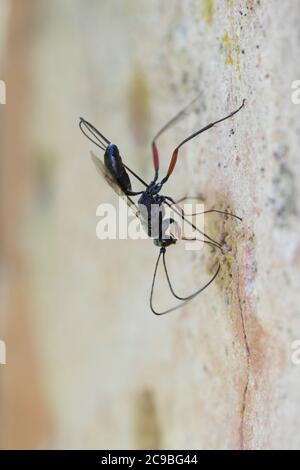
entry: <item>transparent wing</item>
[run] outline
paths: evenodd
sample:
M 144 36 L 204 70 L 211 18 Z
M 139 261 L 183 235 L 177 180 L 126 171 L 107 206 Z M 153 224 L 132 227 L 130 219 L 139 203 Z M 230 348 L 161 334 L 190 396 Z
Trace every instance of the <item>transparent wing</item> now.
M 131 198 L 125 194 L 118 184 L 114 179 L 102 161 L 91 151 L 91 157 L 94 164 L 97 170 L 102 176 L 117 195 L 123 198 L 134 214 L 137 217 L 141 220 L 141 215 L 139 210 L 137 206 Z

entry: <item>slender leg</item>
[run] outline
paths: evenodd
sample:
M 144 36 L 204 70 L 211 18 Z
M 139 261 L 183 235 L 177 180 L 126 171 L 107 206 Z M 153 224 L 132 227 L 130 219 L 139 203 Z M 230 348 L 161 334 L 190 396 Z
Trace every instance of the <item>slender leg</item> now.
M 177 240 L 179 241 L 198 241 L 209 245 L 215 248 L 221 249 L 220 250 L 223 255 L 224 253 L 223 248 L 224 247 L 216 242 L 212 242 L 207 240 L 200 239 L 196 237 L 182 237 Z
M 177 204 L 182 202 L 186 200 L 202 200 L 202 197 L 192 196 L 191 197 L 187 196 L 184 196 L 182 197 L 176 201 Z
M 127 196 L 133 196 L 140 195 L 145 191 L 140 191 L 134 192 L 136 191 L 125 190 L 124 193 Z
M 155 284 L 157 273 L 158 268 L 160 260 L 162 255 L 165 251 L 165 248 L 161 248 L 155 265 L 155 269 L 154 271 L 152 283 L 150 295 L 150 308 L 153 313 L 158 316 L 163 315 L 179 308 L 179 306 L 174 307 L 170 309 L 160 312 L 154 309 L 153 304 L 153 297 Z
M 182 298 L 176 295 L 170 282 L 169 276 L 167 270 L 165 260 L 165 255 L 166 249 L 161 247 L 156 263 L 152 283 L 150 297 L 150 306 L 151 310 L 154 314 L 158 316 L 166 314 L 176 310 L 182 307 L 196 296 L 206 289 L 214 280 L 217 276 L 220 270 L 220 264 L 217 270 L 213 276 L 208 283 L 207 283 L 200 289 L 190 296 L 185 298 Z M 162 255 L 163 259 L 164 268 L 170 290 L 174 297 L 180 300 L 183 299 L 183 302 L 182 302 L 176 306 L 172 307 L 169 309 L 160 312 L 156 310 L 153 306 L 153 297 L 156 278 L 158 267 Z
M 203 232 L 199 229 L 191 222 L 186 218 L 182 212 L 182 208 L 180 211 L 176 208 L 174 208 L 174 204 L 166 200 L 162 202 L 164 203 L 170 207 L 172 208 L 173 205 L 173 210 L 176 214 L 180 216 L 182 220 L 183 220 L 188 224 L 196 231 L 206 238 L 210 243 L 212 245 L 213 245 L 221 250 L 222 253 L 222 245 L 213 239 L 208 235 Z
M 236 218 L 237 219 L 241 221 L 242 221 L 242 218 L 236 215 L 226 211 L 223 211 L 215 209 L 210 209 L 205 211 L 188 214 L 185 213 L 183 209 L 178 204 L 186 200 L 198 200 L 201 198 L 194 197 L 190 197 L 186 196 L 181 198 L 172 204 L 176 206 L 182 212 L 183 216 L 192 216 L 204 214 L 213 213 L 217 213 Z
M 166 176 L 161 181 L 162 185 L 166 182 L 172 173 L 175 167 L 177 160 L 179 149 L 186 143 L 205 131 L 211 128 L 217 124 L 230 118 L 237 113 L 243 108 L 245 101 L 246 100 L 243 100 L 242 105 L 237 109 L 225 117 L 211 123 L 199 130 L 189 136 L 185 139 L 174 149 L 167 172 Z
M 202 287 L 189 296 L 184 297 L 177 295 L 174 291 L 172 284 L 171 284 L 166 264 L 165 255 L 165 251 L 163 254 L 163 261 L 164 269 L 168 283 L 171 293 L 172 291 L 173 296 L 179 300 L 187 301 L 190 300 L 199 294 L 207 288 L 214 280 L 218 274 L 220 270 L 220 263 L 215 273 L 209 281 Z
M 104 151 L 106 150 L 107 145 L 109 145 L 110 141 L 102 134 L 90 123 L 84 119 L 80 117 L 79 126 L 84 135 L 93 143 Z
M 101 133 L 90 123 L 84 119 L 80 117 L 79 126 L 84 135 L 93 143 L 105 152 L 106 148 L 111 142 Z M 147 183 L 132 170 L 128 166 L 123 163 L 124 168 L 125 168 L 137 179 L 145 186 L 148 187 Z M 137 195 L 142 194 L 142 191 L 138 192 L 130 191 L 125 191 L 125 194 L 129 196 L 133 196 Z

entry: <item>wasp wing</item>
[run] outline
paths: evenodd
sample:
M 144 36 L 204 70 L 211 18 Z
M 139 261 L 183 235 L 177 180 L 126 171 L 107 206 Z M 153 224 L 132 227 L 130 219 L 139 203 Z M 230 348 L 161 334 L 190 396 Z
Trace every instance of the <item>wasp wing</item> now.
M 101 160 L 91 151 L 91 157 L 95 166 L 97 170 L 107 182 L 109 186 L 113 189 L 115 193 L 125 201 L 130 209 L 131 209 L 135 216 L 141 220 L 141 215 L 139 210 L 137 206 L 131 198 L 124 193 L 124 192 L 115 180 L 109 171 Z

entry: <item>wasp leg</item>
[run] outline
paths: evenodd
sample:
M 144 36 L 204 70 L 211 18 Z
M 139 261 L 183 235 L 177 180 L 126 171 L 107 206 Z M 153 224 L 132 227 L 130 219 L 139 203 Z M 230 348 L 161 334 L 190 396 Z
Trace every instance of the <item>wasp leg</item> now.
M 245 103 L 245 99 L 244 99 L 240 107 L 223 118 L 222 118 L 207 125 L 189 136 L 179 143 L 179 144 L 174 150 L 172 154 L 169 166 L 167 172 L 166 176 L 161 180 L 162 185 L 166 182 L 172 173 L 176 165 L 179 149 L 186 143 L 202 133 L 207 130 L 213 127 L 217 124 L 226 120 L 230 118 L 240 111 L 243 107 Z
M 152 283 L 150 297 L 150 306 L 151 310 L 154 314 L 158 316 L 166 314 L 176 310 L 180 308 L 186 304 L 199 294 L 205 290 L 214 280 L 217 276 L 220 270 L 220 264 L 217 270 L 210 280 L 201 288 L 193 294 L 185 298 L 182 298 L 176 295 L 171 284 L 166 267 L 165 262 L 165 255 L 166 249 L 161 247 L 155 266 L 155 268 Z M 169 287 L 174 297 L 180 300 L 183 299 L 183 301 L 176 306 L 170 308 L 161 312 L 155 309 L 153 305 L 153 297 L 156 278 L 158 267 L 162 255 L 163 259 L 164 267 Z

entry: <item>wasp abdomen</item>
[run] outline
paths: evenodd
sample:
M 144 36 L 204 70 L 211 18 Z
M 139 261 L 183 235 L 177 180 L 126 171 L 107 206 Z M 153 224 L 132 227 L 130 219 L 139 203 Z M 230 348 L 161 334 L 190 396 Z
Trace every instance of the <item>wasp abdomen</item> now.
M 123 191 L 131 191 L 131 184 L 129 176 L 125 168 L 120 155 L 118 147 L 114 144 L 109 144 L 106 149 L 104 156 L 105 165 L 112 175 L 116 180 Z

